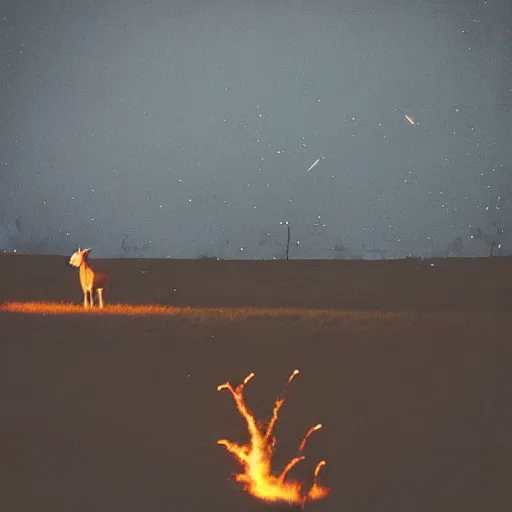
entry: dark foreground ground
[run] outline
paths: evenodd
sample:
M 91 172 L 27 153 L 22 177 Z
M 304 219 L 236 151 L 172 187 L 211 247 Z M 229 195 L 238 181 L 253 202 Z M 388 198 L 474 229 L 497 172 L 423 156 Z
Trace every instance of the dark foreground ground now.
M 245 442 L 246 432 L 229 393 L 215 391 L 226 379 L 236 384 L 252 371 L 257 375 L 247 388 L 247 401 L 259 418 L 267 420 L 274 401 L 293 368 L 302 370 L 291 386 L 276 429 L 277 445 L 275 461 L 277 471 L 292 457 L 307 428 L 320 421 L 325 427 L 310 438 L 306 460 L 293 476 L 309 479 L 316 460 L 327 459 L 320 482 L 333 488 L 331 496 L 306 508 L 321 511 L 435 512 L 512 511 L 512 424 L 511 419 L 512 259 L 452 260 L 376 262 L 293 261 L 253 262 L 130 260 L 90 261 L 113 274 L 107 302 L 225 307 L 284 307 L 354 309 L 369 315 L 347 320 L 298 319 L 200 320 L 168 317 L 44 316 L 0 313 L 0 511 L 68 512 L 249 511 L 275 510 L 244 494 L 229 477 L 238 467 L 216 440 L 222 437 Z M 66 267 L 66 257 L 0 256 L 0 301 L 82 301 L 76 270 Z M 398 319 L 377 315 L 378 311 L 402 312 Z

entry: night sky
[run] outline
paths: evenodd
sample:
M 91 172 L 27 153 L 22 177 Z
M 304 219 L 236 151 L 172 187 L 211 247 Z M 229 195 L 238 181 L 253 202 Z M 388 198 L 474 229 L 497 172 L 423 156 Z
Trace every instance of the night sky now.
M 444 0 L 178 0 L 29 1 L 3 0 L 0 10 L 0 250 L 68 254 L 78 245 L 92 247 L 92 257 L 138 256 L 143 257 L 255 259 L 284 257 L 288 222 L 291 234 L 290 259 L 365 257 L 372 248 L 386 251 L 385 258 L 397 258 L 413 255 L 488 255 L 491 242 L 499 240 L 501 254 L 512 254 L 512 4 L 508 1 Z

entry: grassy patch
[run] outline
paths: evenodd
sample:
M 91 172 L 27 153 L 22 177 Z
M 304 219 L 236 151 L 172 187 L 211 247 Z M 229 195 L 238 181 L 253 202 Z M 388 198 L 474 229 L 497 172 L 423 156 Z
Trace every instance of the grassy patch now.
M 81 305 L 71 303 L 53 302 L 6 302 L 0 306 L 1 311 L 16 313 L 46 315 L 99 315 L 128 316 L 164 316 L 187 317 L 198 319 L 207 319 L 211 318 L 231 320 L 241 320 L 249 318 L 281 318 L 285 317 L 308 320 L 324 320 L 347 319 L 357 320 L 398 318 L 404 315 L 400 312 L 360 310 L 311 309 L 289 308 L 261 308 L 249 307 L 211 308 L 150 305 L 110 304 L 101 309 L 95 307 L 86 309 Z

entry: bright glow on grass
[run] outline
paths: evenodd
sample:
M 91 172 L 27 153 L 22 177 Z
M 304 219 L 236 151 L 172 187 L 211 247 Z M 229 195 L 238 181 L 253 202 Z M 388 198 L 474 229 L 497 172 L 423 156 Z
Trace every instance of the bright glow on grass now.
M 71 303 L 53 302 L 6 302 L 0 306 L 0 311 L 16 313 L 47 315 L 68 315 L 72 314 L 101 316 L 105 315 L 124 316 L 165 316 L 186 317 L 203 319 L 212 318 L 235 320 L 240 320 L 248 318 L 275 318 L 290 317 L 299 319 L 318 320 L 351 319 L 358 320 L 396 318 L 404 315 L 399 312 L 371 311 L 320 309 L 281 308 L 256 308 L 252 307 L 238 308 L 210 308 L 151 305 L 108 304 L 103 308 L 85 308 L 81 305 Z

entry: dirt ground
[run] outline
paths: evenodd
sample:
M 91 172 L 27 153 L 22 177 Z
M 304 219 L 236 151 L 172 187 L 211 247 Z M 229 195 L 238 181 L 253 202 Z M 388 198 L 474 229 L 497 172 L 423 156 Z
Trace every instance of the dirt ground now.
M 329 498 L 306 506 L 307 510 L 375 512 L 512 511 L 512 416 L 511 412 L 512 258 L 413 260 L 375 262 L 325 261 L 95 260 L 92 253 L 90 265 L 111 272 L 111 285 L 105 296 L 107 303 L 150 304 L 224 308 L 258 307 L 351 310 L 359 313 L 342 319 L 298 318 L 196 319 L 178 316 L 36 315 L 0 312 L 0 399 L 3 414 L 0 423 L 0 511 L 55 512 L 261 511 L 277 509 L 248 496 L 231 477 L 240 468 L 216 441 L 222 437 L 245 443 L 248 435 L 230 394 L 215 388 L 226 381 L 238 384 L 251 372 L 256 373 L 246 390 L 247 403 L 259 419 L 268 422 L 274 401 L 294 368 L 301 371 L 290 387 L 275 430 L 277 442 L 274 462 L 277 473 L 294 454 L 307 429 L 319 421 L 325 427 L 311 437 L 305 453 L 307 459 L 292 471 L 294 478 L 309 480 L 317 460 L 326 459 L 319 482 L 332 488 Z M 6 301 L 82 301 L 77 270 L 68 266 L 66 257 L 0 255 L 0 304 Z

